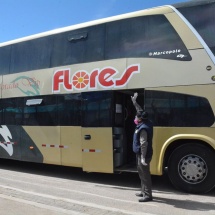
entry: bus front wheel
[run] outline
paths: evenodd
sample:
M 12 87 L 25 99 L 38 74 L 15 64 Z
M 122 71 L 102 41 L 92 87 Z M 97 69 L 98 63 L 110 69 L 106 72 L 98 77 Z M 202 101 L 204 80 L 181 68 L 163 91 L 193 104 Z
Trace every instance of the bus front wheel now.
M 210 191 L 215 185 L 215 173 L 214 169 L 215 163 L 215 155 L 214 151 L 207 147 L 203 145 L 196 143 L 187 143 L 175 149 L 172 153 L 169 159 L 168 164 L 168 175 L 173 185 L 177 188 L 186 192 L 193 193 L 205 193 Z

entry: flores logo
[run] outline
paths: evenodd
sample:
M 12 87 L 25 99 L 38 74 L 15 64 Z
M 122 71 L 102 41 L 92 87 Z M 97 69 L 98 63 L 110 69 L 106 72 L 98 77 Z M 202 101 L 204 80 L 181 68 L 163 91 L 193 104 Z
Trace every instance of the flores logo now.
M 11 156 L 13 155 L 13 146 L 12 144 L 6 144 L 8 143 L 10 142 L 10 139 L 12 139 L 12 136 L 7 126 L 3 125 L 1 125 L 0 130 L 0 134 L 3 138 L 5 142 L 2 143 L 3 142 L 0 142 L 0 146 Z M 3 143 L 7 143 L 5 144 Z
M 70 69 L 58 70 L 54 73 L 53 80 L 53 86 L 52 88 L 53 92 L 59 92 L 61 85 L 65 90 L 70 91 L 74 90 L 72 89 L 78 90 L 82 90 L 87 88 L 90 89 L 97 89 L 98 84 L 101 88 L 122 87 L 126 85 L 129 81 L 133 75 L 135 73 L 139 73 L 140 71 L 140 66 L 138 65 L 131 65 L 123 72 L 122 76 L 118 79 L 114 78 L 114 77 L 118 72 L 115 68 L 111 67 L 107 67 L 102 69 L 95 69 L 90 73 L 84 70 L 79 71 L 75 72 L 73 76 L 71 78 L 71 73 Z

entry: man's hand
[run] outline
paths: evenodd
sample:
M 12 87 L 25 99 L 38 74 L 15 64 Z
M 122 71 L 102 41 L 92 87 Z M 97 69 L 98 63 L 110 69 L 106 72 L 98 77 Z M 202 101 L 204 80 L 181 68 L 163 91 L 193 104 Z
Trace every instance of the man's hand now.
M 137 91 L 135 94 L 134 92 L 134 96 L 131 96 L 131 99 L 133 103 L 135 103 L 138 95 Z
M 147 166 L 147 163 L 145 162 L 145 158 L 141 157 L 141 161 L 142 165 Z

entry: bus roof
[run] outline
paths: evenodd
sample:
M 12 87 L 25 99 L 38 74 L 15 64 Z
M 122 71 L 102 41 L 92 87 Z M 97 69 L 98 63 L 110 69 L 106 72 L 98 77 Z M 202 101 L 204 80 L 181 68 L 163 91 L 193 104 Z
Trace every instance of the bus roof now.
M 0 47 L 1 47 L 17 43 L 26 41 L 43 37 L 56 34 L 65 32 L 78 29 L 87 27 L 91 26 L 105 23 L 123 19 L 141 16 L 148 15 L 159 14 L 163 14 L 172 12 L 171 6 L 166 5 L 164 6 L 156 7 L 148 9 L 132 12 L 120 15 L 110 17 L 96 20 L 91 21 L 79 24 L 72 25 L 67 27 L 64 27 L 36 34 L 20 38 L 5 42 L 1 43 L 0 42 Z
M 215 2 L 215 0 L 194 0 L 196 1 L 191 1 L 173 4 L 174 5 L 166 5 L 158 7 L 151 8 L 134 12 L 132 12 L 120 15 L 110 17 L 96 20 L 83 23 L 61 28 L 55 29 L 48 31 L 28 36 L 20 38 L 5 42 L 1 43 L 0 42 L 0 47 L 1 47 L 17 43 L 26 41 L 43 37 L 56 34 L 65 32 L 82 28 L 91 26 L 105 23 L 123 19 L 141 16 L 147 15 L 171 13 L 173 11 L 171 7 L 179 8 L 186 7 L 190 7 L 198 5 L 207 4 Z

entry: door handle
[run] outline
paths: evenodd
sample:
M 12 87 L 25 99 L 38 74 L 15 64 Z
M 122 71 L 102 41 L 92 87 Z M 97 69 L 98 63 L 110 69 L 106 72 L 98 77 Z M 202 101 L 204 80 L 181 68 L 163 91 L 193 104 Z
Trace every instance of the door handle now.
M 86 140 L 90 140 L 91 139 L 91 135 L 85 135 L 84 138 Z

